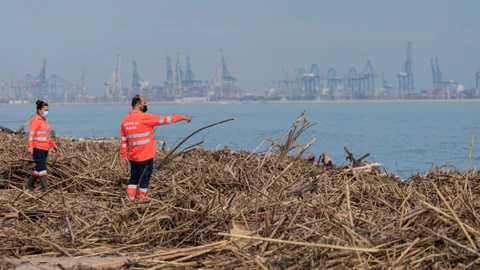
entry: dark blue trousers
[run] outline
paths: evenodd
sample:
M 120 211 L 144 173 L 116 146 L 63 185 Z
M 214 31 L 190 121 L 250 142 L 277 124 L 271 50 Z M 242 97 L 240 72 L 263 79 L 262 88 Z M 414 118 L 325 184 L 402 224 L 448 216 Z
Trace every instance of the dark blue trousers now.
M 33 151 L 33 157 L 36 167 L 35 165 L 34 175 L 37 174 L 36 176 L 46 175 L 48 151 L 36 148 L 34 148 Z
M 153 158 L 140 162 L 130 161 L 131 169 L 131 176 L 128 185 L 138 185 L 138 184 L 140 180 L 140 189 L 148 189 L 149 183 L 153 170 Z

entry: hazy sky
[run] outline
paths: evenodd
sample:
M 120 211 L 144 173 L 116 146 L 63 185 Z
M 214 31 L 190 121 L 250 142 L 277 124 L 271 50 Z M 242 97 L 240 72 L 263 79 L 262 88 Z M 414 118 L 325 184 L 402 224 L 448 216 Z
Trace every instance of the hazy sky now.
M 379 76 L 383 70 L 389 83 L 397 85 L 396 75 L 401 69 L 405 60 L 407 41 L 413 41 L 413 68 L 416 90 L 432 87 L 429 57 L 438 57 L 442 71 L 469 88 L 474 86 L 476 70 L 480 70 L 480 24 L 478 18 L 480 4 L 479 0 L 366 1 L 281 1 L 277 0 L 197 1 L 90 1 L 11 1 L 1 2 L 0 31 L 1 35 L 0 82 L 12 73 L 21 78 L 27 73 L 38 75 L 43 58 L 48 58 L 47 75 L 54 73 L 72 83 L 79 83 L 82 67 L 86 65 L 86 85 L 89 91 L 99 95 L 104 93 L 104 82 L 108 80 L 115 66 L 116 53 L 122 54 L 122 83 L 131 86 L 131 60 L 135 55 L 141 78 L 159 86 L 165 81 L 165 57 L 168 52 L 174 56 L 178 52 L 182 54 L 182 66 L 185 67 L 184 56 L 187 51 L 191 55 L 192 68 L 197 78 L 207 80 L 214 68 L 220 67 L 219 48 L 223 49 L 229 70 L 238 80 L 238 84 L 246 92 L 262 93 L 283 68 L 308 67 L 315 62 L 325 73 L 331 66 L 340 74 L 346 74 L 351 65 L 361 70 L 369 58 Z M 381 77 L 375 83 L 381 84 Z

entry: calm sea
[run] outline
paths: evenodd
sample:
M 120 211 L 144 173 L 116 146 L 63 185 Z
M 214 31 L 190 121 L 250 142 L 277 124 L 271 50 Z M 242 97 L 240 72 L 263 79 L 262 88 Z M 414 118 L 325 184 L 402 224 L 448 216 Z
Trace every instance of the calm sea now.
M 193 105 L 187 104 L 165 105 L 149 104 L 149 112 L 156 114 L 178 114 L 193 115 L 197 118 L 189 124 L 184 122 L 156 128 L 156 139 L 167 141 L 167 147 L 171 147 L 195 130 L 212 123 L 233 117 L 238 120 L 209 129 L 190 139 L 191 144 L 198 142 L 206 134 L 204 148 L 229 145 L 233 149 L 253 150 L 265 139 L 279 139 L 286 133 L 297 116 L 305 109 L 308 122 L 319 122 L 304 133 L 299 142 L 303 145 L 315 137 L 316 141 L 308 153 L 314 153 L 317 157 L 322 151 L 327 151 L 336 164 L 346 163 L 343 147 L 347 146 L 357 158 L 366 153 L 370 152 L 369 162 L 380 162 L 389 172 L 399 173 L 406 178 L 412 173 L 428 171 L 433 164 L 441 166 L 447 163 L 459 169 L 466 169 L 467 166 L 472 130 L 476 130 L 480 137 L 480 103 L 463 103 L 357 103 L 301 104 L 249 104 L 227 105 Z M 127 105 L 52 105 L 50 109 L 49 120 L 52 127 L 61 136 L 90 137 L 119 136 L 119 126 L 122 119 L 131 108 Z M 35 108 L 31 106 L 0 106 L 0 125 L 15 129 L 26 121 Z M 471 167 L 480 167 L 480 138 L 477 136 L 472 155 Z

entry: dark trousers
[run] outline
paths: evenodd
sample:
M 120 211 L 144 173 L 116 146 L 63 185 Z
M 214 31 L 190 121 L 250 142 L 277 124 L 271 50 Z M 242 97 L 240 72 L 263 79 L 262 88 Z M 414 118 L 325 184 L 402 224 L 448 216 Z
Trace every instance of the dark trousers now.
M 35 167 L 35 171 L 38 173 L 42 172 L 47 170 L 47 163 L 48 151 L 40 149 L 34 148 L 33 151 L 33 158 L 36 166 Z
M 138 184 L 140 180 L 140 188 L 143 189 L 148 189 L 149 183 L 153 170 L 153 158 L 140 162 L 130 161 L 131 167 L 131 176 L 128 185 L 138 185 Z

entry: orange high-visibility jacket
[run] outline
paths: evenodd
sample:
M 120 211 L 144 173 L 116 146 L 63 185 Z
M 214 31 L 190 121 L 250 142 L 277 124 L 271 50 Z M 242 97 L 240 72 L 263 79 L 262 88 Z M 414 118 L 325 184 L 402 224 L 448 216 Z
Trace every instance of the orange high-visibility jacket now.
M 185 120 L 185 116 L 181 115 L 161 116 L 144 113 L 138 110 L 132 110 L 122 121 L 120 130 L 121 142 L 120 152 L 123 159 L 128 157 L 129 160 L 139 162 L 147 160 L 155 156 L 156 148 L 156 143 L 154 136 L 153 128 L 160 125 L 169 124 Z
M 37 115 L 31 120 L 28 135 L 28 148 L 31 149 L 35 148 L 49 151 L 49 147 L 57 147 L 54 141 L 50 140 L 50 127 L 48 121 L 40 115 Z

